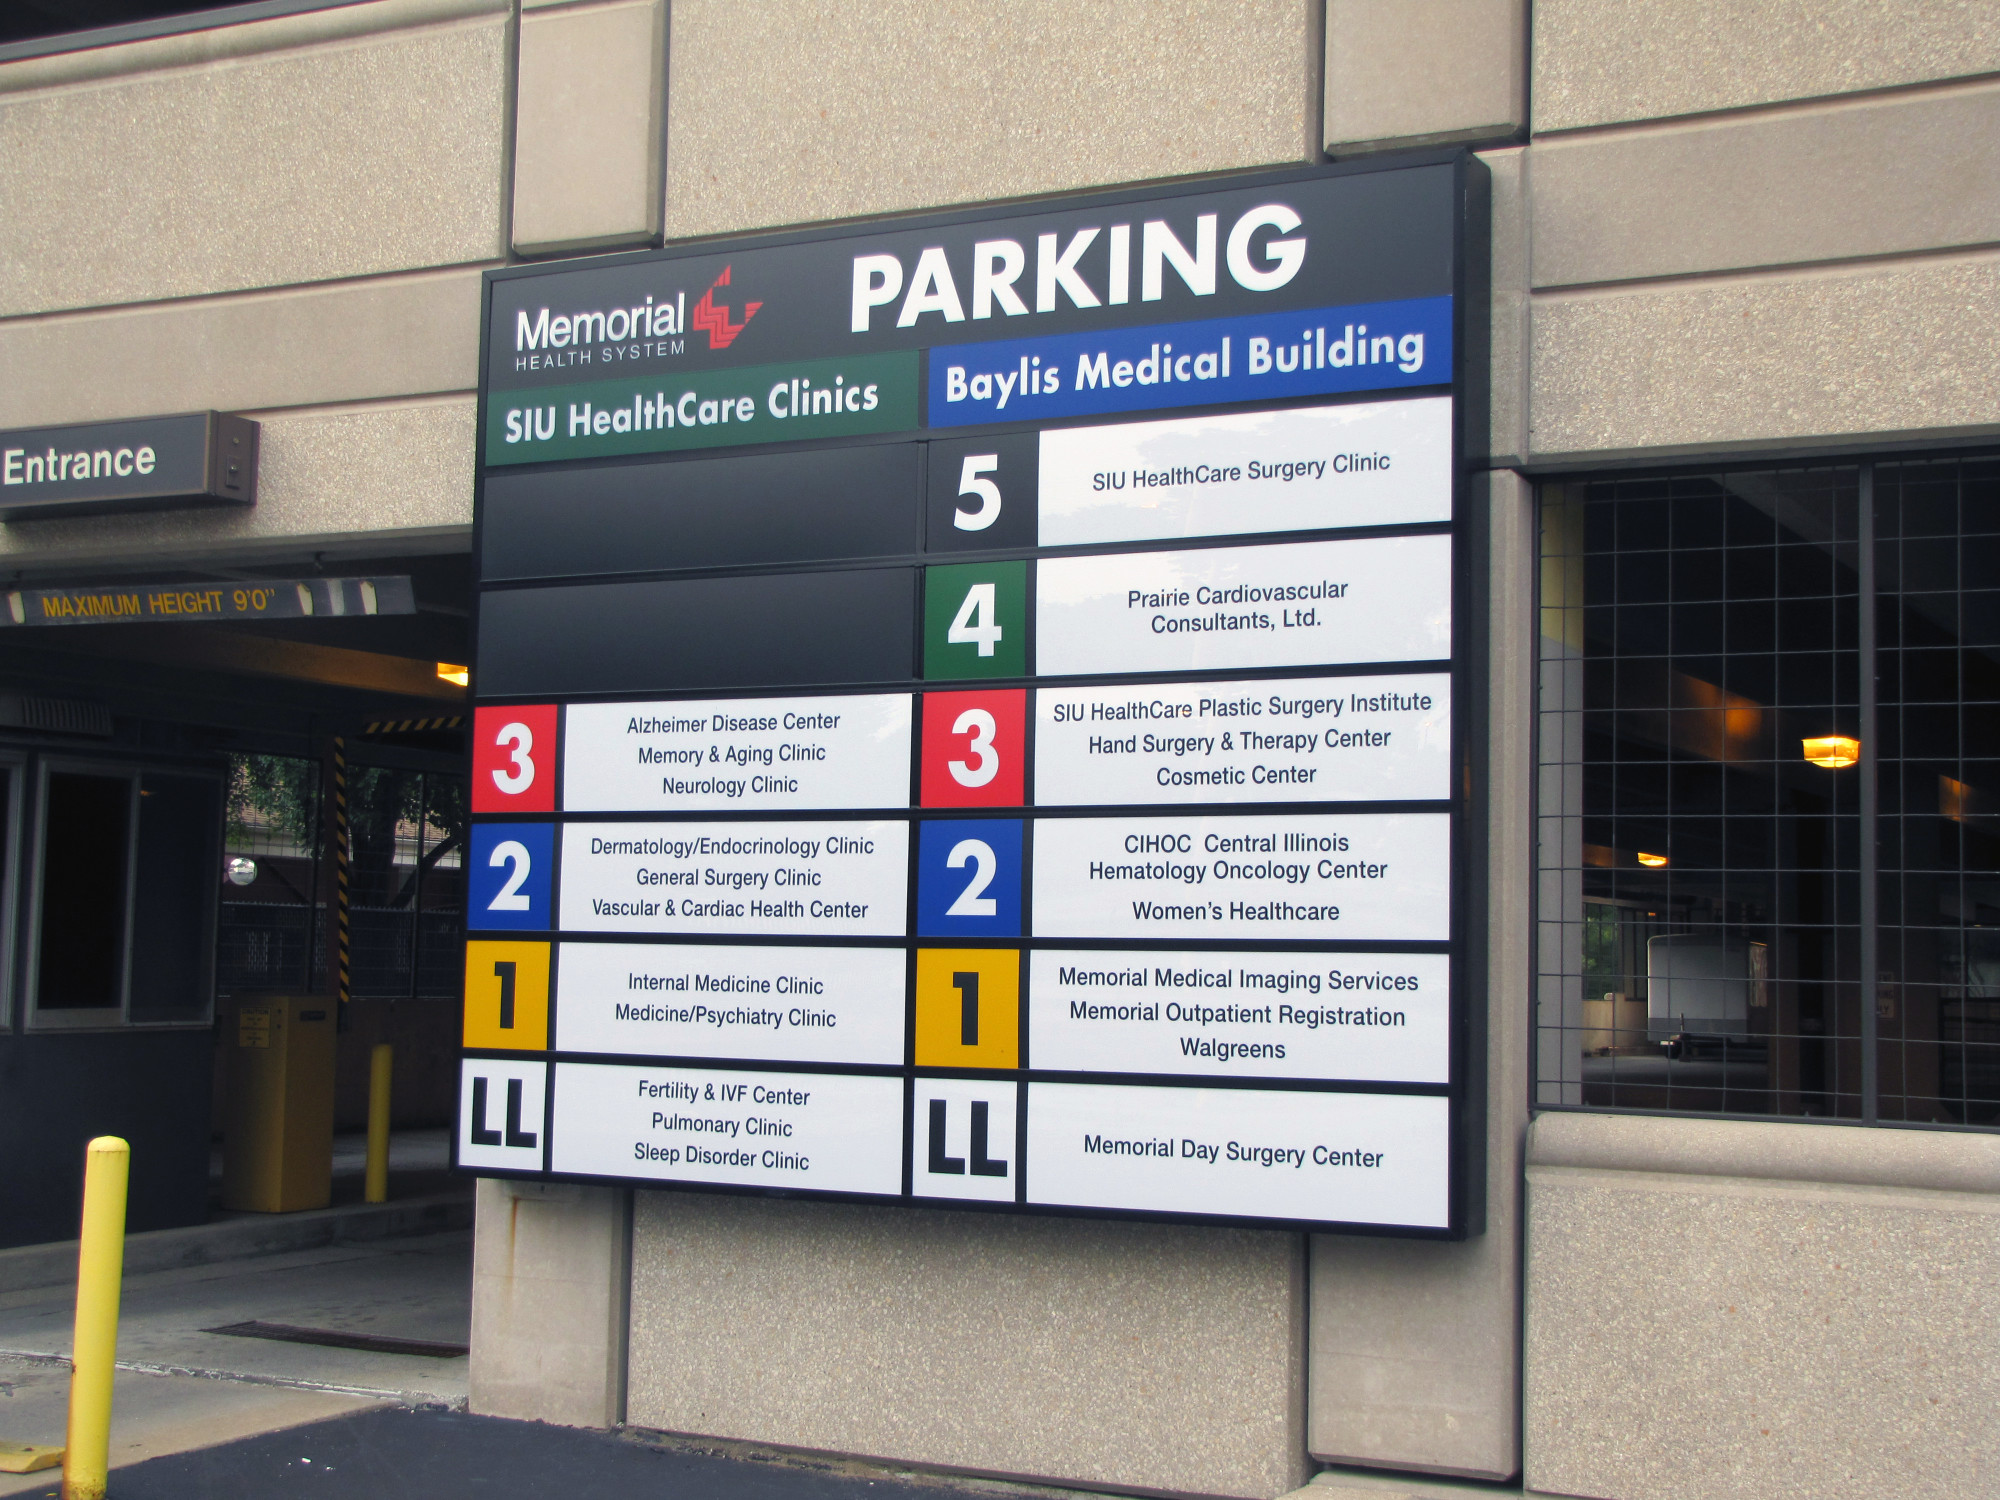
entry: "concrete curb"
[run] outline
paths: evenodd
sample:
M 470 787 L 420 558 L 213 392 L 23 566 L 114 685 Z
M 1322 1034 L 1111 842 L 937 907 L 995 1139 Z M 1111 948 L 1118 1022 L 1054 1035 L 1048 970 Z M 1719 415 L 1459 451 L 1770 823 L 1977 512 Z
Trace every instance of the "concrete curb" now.
M 291 1377 L 256 1374 L 145 1361 L 117 1360 L 113 1365 L 117 1371 L 163 1377 L 192 1378 L 264 1386 L 385 1401 L 417 1409 L 463 1412 L 468 1408 L 468 1397 L 413 1390 L 382 1388 Z M 0 1349 L 0 1360 L 69 1369 L 72 1361 L 64 1355 Z
M 470 1191 L 431 1195 L 383 1205 L 348 1205 L 281 1215 L 261 1216 L 127 1235 L 123 1270 L 127 1276 L 337 1245 L 466 1229 L 473 1223 L 473 1199 Z M 74 1240 L 0 1249 L 0 1293 L 63 1285 L 75 1279 L 79 1244 Z
M 1307 1486 L 1280 1497 L 1279 1500 L 1336 1500 L 1336 1496 L 1364 1500 L 1508 1500 L 1508 1496 L 1539 1500 L 1539 1492 L 1525 1490 L 1517 1483 L 1498 1483 L 1390 1472 L 1375 1472 L 1353 1469 L 1323 1470 L 1312 1478 Z

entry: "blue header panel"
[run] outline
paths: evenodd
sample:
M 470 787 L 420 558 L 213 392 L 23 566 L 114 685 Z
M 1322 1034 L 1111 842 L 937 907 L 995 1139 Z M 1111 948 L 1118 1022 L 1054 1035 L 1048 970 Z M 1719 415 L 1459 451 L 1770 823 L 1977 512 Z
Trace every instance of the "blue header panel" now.
M 1452 298 L 1441 296 L 1007 341 L 934 350 L 930 352 L 927 425 L 941 428 L 1447 384 L 1452 379 Z

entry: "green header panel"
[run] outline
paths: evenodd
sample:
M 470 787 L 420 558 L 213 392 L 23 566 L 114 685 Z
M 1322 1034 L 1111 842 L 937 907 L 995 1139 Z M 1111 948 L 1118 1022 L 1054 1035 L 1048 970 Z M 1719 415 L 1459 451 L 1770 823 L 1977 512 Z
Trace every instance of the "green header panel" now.
M 904 352 L 710 371 L 693 380 L 666 377 L 634 378 L 493 394 L 487 412 L 486 461 L 490 466 L 597 458 L 747 444 L 812 440 L 908 430 L 918 426 L 919 354 Z

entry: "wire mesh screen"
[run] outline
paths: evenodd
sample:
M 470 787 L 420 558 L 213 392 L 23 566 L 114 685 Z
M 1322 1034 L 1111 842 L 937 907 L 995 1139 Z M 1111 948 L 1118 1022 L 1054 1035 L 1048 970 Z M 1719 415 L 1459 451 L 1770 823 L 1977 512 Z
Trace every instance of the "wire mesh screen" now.
M 353 993 L 357 996 L 431 998 L 457 996 L 462 979 L 464 778 L 375 767 L 356 767 L 349 776 L 349 819 L 352 845 L 350 884 Z
M 1875 472 L 1875 506 L 1880 764 L 1881 931 L 1875 1002 L 1880 1037 L 1880 1112 L 1884 1119 L 1988 1125 L 2000 1124 L 2000 459 L 1879 466 Z
M 351 993 L 358 998 L 456 999 L 462 983 L 464 779 L 458 775 L 353 765 L 349 770 Z M 224 893 L 219 940 L 219 986 L 223 992 L 294 989 L 330 992 L 328 911 L 335 889 L 331 858 L 325 846 L 323 788 L 318 763 L 289 757 L 239 756 L 233 762 Z
M 1853 742 L 1858 730 L 1857 470 L 1837 469 L 1595 481 L 1546 486 L 1542 492 L 1537 1089 L 1543 1104 L 1846 1117 L 1860 1116 L 1860 780 L 1854 764 L 1835 753 L 1808 760 L 1806 741 Z
M 220 994 L 279 991 L 326 991 L 324 933 L 319 766 L 313 761 L 296 757 L 240 755 L 231 758 L 217 952 L 217 983 Z

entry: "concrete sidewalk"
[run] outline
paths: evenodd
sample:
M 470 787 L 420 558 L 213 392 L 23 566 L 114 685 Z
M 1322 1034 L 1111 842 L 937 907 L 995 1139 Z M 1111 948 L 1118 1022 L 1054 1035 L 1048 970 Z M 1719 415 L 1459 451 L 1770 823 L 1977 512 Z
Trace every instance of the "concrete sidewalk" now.
M 380 1401 L 319 1391 L 188 1376 L 158 1376 L 120 1370 L 115 1381 L 111 1461 L 114 1470 L 113 1491 L 120 1494 L 124 1467 L 161 1455 L 198 1449 L 381 1407 Z M 70 1373 L 66 1361 L 35 1361 L 0 1357 L 0 1437 L 59 1447 L 64 1439 Z M 0 1474 L 0 1497 L 43 1495 L 59 1487 L 59 1471 L 22 1475 Z
M 114 1467 L 393 1404 L 463 1408 L 467 1391 L 467 1359 L 219 1335 L 207 1329 L 252 1322 L 464 1346 L 470 1327 L 470 1233 L 454 1233 L 333 1245 L 242 1260 L 204 1262 L 129 1275 L 124 1279 L 112 1437 Z M 66 1282 L 0 1293 L 0 1438 L 59 1446 L 65 1431 L 73 1288 Z M 0 1497 L 45 1492 L 47 1475 L 0 1476 Z
M 137 1372 L 209 1375 L 239 1381 L 362 1394 L 414 1404 L 464 1405 L 467 1361 L 229 1336 L 206 1331 L 250 1321 L 465 1346 L 470 1330 L 470 1233 L 464 1232 L 320 1249 L 129 1276 L 124 1281 L 118 1348 L 120 1367 Z M 0 1294 L 0 1355 L 67 1358 L 73 1326 L 73 1295 L 68 1285 Z

